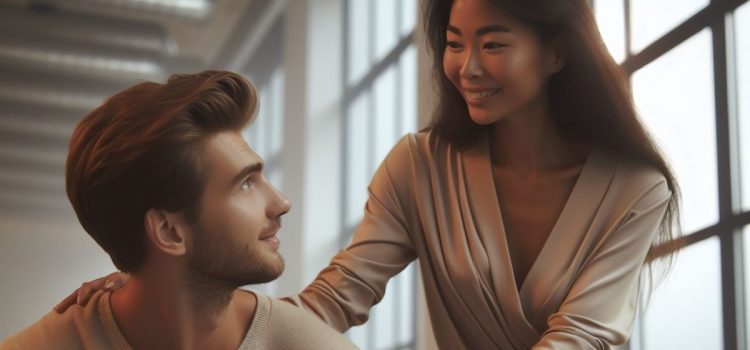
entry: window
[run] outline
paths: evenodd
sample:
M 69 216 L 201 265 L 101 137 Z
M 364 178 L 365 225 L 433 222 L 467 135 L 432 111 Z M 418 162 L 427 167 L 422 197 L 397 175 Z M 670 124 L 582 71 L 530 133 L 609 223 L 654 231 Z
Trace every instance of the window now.
M 259 99 L 259 107 L 255 121 L 245 132 L 245 137 L 249 144 L 265 162 L 264 174 L 277 188 L 281 188 L 281 179 L 280 158 L 283 147 L 283 122 L 284 118 L 283 91 L 284 73 L 282 67 L 278 67 L 272 71 L 269 81 L 261 82 L 258 87 Z
M 715 224 L 718 220 L 718 181 L 717 177 L 716 134 L 713 91 L 714 87 L 713 67 L 711 55 L 711 34 L 708 28 L 687 40 L 632 75 L 633 95 L 636 106 L 642 119 L 667 157 L 682 188 L 683 202 L 683 228 L 687 233 Z
M 626 46 L 624 6 L 624 0 L 600 0 L 595 3 L 594 11 L 601 34 L 611 54 L 616 61 L 621 63 L 626 57 Z
M 720 258 L 719 241 L 715 236 L 681 250 L 675 265 L 667 278 L 655 291 L 651 298 L 648 309 L 640 326 L 643 337 L 640 341 L 640 347 L 632 345 L 632 349 L 721 349 L 723 341 L 722 331 Z
M 679 253 L 672 272 L 654 293 L 646 313 L 638 316 L 632 339 L 624 348 L 644 350 L 671 348 L 688 349 L 745 349 L 750 341 L 746 325 L 750 318 L 749 257 L 748 228 L 742 236 L 741 230 L 750 224 L 750 149 L 747 145 L 750 133 L 750 67 L 739 63 L 750 61 L 750 6 L 744 1 L 676 0 L 594 0 L 593 4 L 601 32 L 610 52 L 631 78 L 634 100 L 640 116 L 670 162 L 682 188 L 683 198 L 682 216 L 684 236 L 679 238 L 684 247 Z
M 345 0 L 344 21 L 344 93 L 343 106 L 344 116 L 343 141 L 344 157 L 343 176 L 345 185 L 342 201 L 341 245 L 348 243 L 362 216 L 367 196 L 367 187 L 374 172 L 390 150 L 405 133 L 415 131 L 417 126 L 416 109 L 416 50 L 413 44 L 413 32 L 416 24 L 417 0 Z M 414 347 L 416 311 L 416 271 L 413 263 L 389 282 L 384 299 L 370 311 L 370 319 L 365 325 L 351 329 L 347 335 L 362 349 L 409 349 Z
M 631 20 L 632 36 L 631 48 L 633 53 L 638 52 L 661 37 L 675 27 L 709 4 L 710 0 L 661 0 L 657 1 L 649 0 L 630 0 L 629 3 Z

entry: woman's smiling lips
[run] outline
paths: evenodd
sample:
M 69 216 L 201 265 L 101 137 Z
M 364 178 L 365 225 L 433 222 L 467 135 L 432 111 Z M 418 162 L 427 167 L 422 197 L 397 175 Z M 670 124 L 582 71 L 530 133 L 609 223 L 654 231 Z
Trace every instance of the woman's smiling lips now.
M 464 98 L 469 105 L 476 106 L 482 105 L 486 103 L 496 94 L 502 90 L 501 88 L 462 88 Z

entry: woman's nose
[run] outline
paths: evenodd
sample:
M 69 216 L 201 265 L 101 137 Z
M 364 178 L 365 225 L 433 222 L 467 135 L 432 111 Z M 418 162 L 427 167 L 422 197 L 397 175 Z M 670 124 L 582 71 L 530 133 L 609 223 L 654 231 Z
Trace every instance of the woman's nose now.
M 482 66 L 477 53 L 473 50 L 469 50 L 460 72 L 462 78 L 468 80 L 480 78 L 483 76 L 483 71 Z

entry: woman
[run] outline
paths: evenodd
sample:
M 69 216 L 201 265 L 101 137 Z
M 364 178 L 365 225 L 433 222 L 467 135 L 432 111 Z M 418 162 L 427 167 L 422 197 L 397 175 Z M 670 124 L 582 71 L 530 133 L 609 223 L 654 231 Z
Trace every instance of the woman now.
M 341 331 L 365 322 L 370 308 L 382 299 L 387 281 L 413 260 L 419 259 L 430 314 L 438 345 L 445 349 L 605 349 L 628 340 L 639 296 L 639 284 L 643 263 L 655 256 L 654 244 L 671 240 L 677 228 L 678 188 L 669 168 L 637 118 L 624 76 L 605 48 L 586 0 L 434 0 L 424 2 L 425 29 L 434 61 L 439 101 L 432 125 L 418 134 L 405 136 L 388 155 L 372 179 L 365 215 L 350 245 L 336 256 L 308 288 L 287 300 L 308 309 Z

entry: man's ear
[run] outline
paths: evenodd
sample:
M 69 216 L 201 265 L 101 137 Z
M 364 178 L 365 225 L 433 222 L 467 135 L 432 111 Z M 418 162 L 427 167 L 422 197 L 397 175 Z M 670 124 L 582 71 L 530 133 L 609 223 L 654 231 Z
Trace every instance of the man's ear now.
M 183 256 L 186 252 L 186 238 L 187 233 L 184 225 L 182 225 L 182 219 L 179 214 L 169 213 L 163 210 L 155 209 L 149 209 L 146 213 L 144 219 L 145 230 L 148 237 L 155 248 L 166 254 L 176 256 Z

